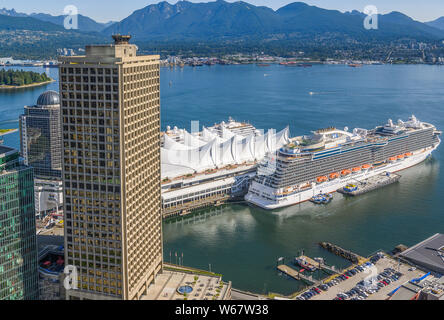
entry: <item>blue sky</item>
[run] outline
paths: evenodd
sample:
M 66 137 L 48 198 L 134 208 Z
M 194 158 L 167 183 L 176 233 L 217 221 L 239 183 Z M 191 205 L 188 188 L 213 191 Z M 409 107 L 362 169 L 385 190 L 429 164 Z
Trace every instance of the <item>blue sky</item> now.
M 55 15 L 63 14 L 63 8 L 67 5 L 74 5 L 78 7 L 80 13 L 101 22 L 105 22 L 111 20 L 120 20 L 126 17 L 136 10 L 151 4 L 160 2 L 160 0 L 129 0 L 125 1 L 119 0 L 25 0 L 0 0 L 0 8 L 5 7 L 9 9 L 13 8 L 20 12 L 30 13 L 33 12 L 40 12 L 49 13 Z M 444 0 L 336 0 L 305 0 L 306 3 L 320 7 L 330 9 L 336 9 L 342 11 L 349 11 L 355 9 L 361 11 L 368 5 L 375 5 L 381 14 L 393 11 L 399 11 L 404 13 L 419 21 L 428 21 L 433 20 L 444 15 Z M 262 5 L 277 9 L 296 0 L 247 0 L 245 1 L 257 5 Z M 209 2 L 209 0 L 202 1 L 198 0 L 191 0 L 194 2 Z M 176 3 L 178 0 L 170 0 L 169 3 Z M 233 0 L 227 0 L 233 2 Z

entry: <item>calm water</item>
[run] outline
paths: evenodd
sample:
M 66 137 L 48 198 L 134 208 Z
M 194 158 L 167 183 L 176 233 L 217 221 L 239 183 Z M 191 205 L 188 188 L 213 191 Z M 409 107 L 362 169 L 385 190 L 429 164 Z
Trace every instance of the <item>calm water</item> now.
M 222 273 L 236 288 L 260 292 L 279 292 L 287 294 L 297 290 L 300 283 L 277 274 L 275 267 L 277 257 L 294 257 L 302 249 L 312 257 L 323 256 L 329 264 L 344 266 L 347 262 L 320 249 L 317 242 L 330 241 L 366 256 L 379 249 L 389 250 L 400 243 L 411 245 L 437 232 L 444 232 L 444 217 L 441 200 L 444 190 L 444 180 L 440 168 L 444 158 L 442 146 L 429 161 L 403 172 L 402 183 L 352 199 L 346 199 L 338 194 L 328 207 L 316 207 L 309 203 L 272 212 L 239 205 L 210 210 L 181 221 L 165 223 L 164 228 L 164 260 L 175 262 L 175 253 L 184 254 L 184 264 L 205 269 Z M 292 135 L 305 134 L 312 130 L 327 126 L 372 128 L 391 118 L 396 121 L 414 114 L 421 120 L 433 123 L 440 129 L 444 129 L 444 67 L 430 66 L 369 66 L 357 69 L 344 66 L 315 66 L 311 68 L 287 68 L 278 65 L 264 68 L 252 66 L 220 66 L 171 70 L 161 69 L 162 124 L 164 128 L 168 125 L 189 128 L 191 120 L 200 120 L 201 124 L 208 126 L 232 116 L 238 120 L 247 120 L 257 127 L 281 129 L 290 124 Z M 24 105 L 34 103 L 40 93 L 48 89 L 57 89 L 57 83 L 44 87 L 10 93 L 0 93 L 0 127 L 18 128 L 16 120 Z M 5 137 L 5 144 L 18 147 L 19 134 Z M 56 76 L 56 69 L 48 69 L 50 76 Z

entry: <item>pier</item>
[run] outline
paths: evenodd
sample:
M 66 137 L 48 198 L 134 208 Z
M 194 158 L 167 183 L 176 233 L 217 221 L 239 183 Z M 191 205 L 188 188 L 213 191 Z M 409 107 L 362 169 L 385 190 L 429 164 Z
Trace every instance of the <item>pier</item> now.
M 197 210 L 198 210 L 210 207 L 215 207 L 220 206 L 228 202 L 231 198 L 228 194 L 221 195 L 205 198 L 207 199 L 198 200 L 194 201 L 182 206 L 165 209 L 162 210 L 163 219 L 171 218 L 176 217 L 182 217 L 190 214 Z
M 307 276 L 301 273 L 286 265 L 280 265 L 276 267 L 279 271 L 295 279 L 296 280 L 301 280 L 315 285 L 316 286 L 322 284 L 322 282 L 323 281 L 314 279 L 312 276 Z
M 381 174 L 377 175 L 362 181 L 357 181 L 356 185 L 357 189 L 352 191 L 348 191 L 343 188 L 337 190 L 337 192 L 345 195 L 354 196 L 358 196 L 380 188 L 390 185 L 399 181 L 401 177 L 400 175 L 393 173 L 390 174 L 386 173 Z
M 302 255 L 298 258 L 304 260 L 315 267 L 316 267 L 317 270 L 329 271 L 331 273 L 336 274 L 339 272 L 334 266 L 330 266 L 326 265 L 323 258 L 315 258 L 313 259 L 307 256 L 303 255 Z
M 348 250 L 346 250 L 336 245 L 327 242 L 323 242 L 318 244 L 320 245 L 320 246 L 328 251 L 345 259 L 348 260 L 354 264 L 358 264 L 366 260 L 365 258 L 352 252 Z

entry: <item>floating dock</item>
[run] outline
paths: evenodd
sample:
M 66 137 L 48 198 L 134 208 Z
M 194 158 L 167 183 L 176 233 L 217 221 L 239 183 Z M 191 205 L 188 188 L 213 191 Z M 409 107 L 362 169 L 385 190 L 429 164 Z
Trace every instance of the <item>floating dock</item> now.
M 299 257 L 299 259 L 303 259 L 316 268 L 316 270 L 325 270 L 335 274 L 339 272 L 338 271 L 334 266 L 329 266 L 324 263 L 323 258 L 317 258 L 313 259 L 307 256 L 303 255 Z M 322 259 L 322 261 L 319 261 L 315 259 Z
M 401 176 L 397 174 L 393 173 L 383 173 L 361 181 L 357 181 L 356 184 L 352 184 L 338 190 L 336 191 L 339 193 L 350 196 L 358 196 L 372 191 L 392 184 L 397 182 L 400 180 Z
M 279 265 L 277 268 L 279 271 L 297 280 L 302 280 L 311 283 L 315 285 L 318 285 L 322 283 L 322 281 L 314 279 L 312 276 L 307 276 L 301 273 L 286 265 Z

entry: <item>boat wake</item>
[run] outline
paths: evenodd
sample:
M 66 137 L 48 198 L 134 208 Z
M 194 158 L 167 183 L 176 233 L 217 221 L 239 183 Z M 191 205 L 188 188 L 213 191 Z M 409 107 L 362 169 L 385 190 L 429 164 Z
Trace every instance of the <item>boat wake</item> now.
M 311 91 L 307 93 L 310 95 L 321 95 L 334 94 L 338 92 L 317 92 Z

